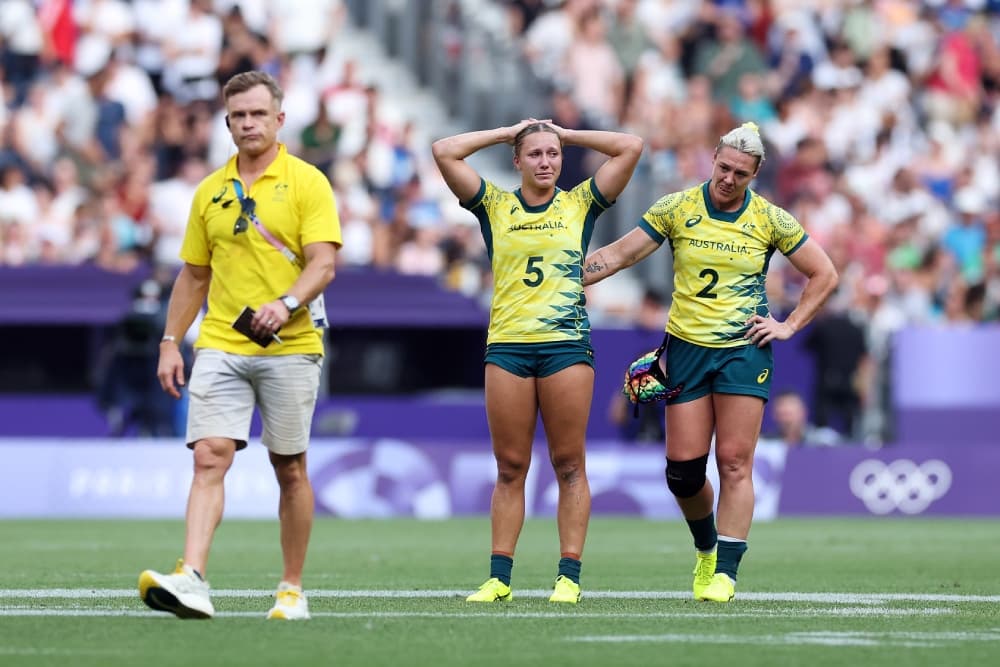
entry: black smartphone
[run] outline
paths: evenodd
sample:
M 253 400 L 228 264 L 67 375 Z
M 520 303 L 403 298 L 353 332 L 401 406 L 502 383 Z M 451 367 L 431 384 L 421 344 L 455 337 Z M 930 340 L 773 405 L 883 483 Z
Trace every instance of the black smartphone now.
M 236 320 L 233 322 L 232 327 L 239 332 L 243 334 L 248 338 L 262 347 L 266 347 L 276 340 L 272 334 L 258 334 L 253 331 L 251 327 L 252 320 L 255 310 L 247 306 L 242 311 Z

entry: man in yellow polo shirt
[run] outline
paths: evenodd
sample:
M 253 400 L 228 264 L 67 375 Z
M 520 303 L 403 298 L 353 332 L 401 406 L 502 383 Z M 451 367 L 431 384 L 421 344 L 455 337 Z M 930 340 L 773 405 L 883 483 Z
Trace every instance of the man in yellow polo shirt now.
M 314 498 L 306 467 L 306 454 L 322 365 L 325 312 L 321 294 L 333 277 L 336 251 L 341 244 L 341 230 L 329 179 L 313 166 L 287 153 L 276 137 L 283 124 L 282 91 L 271 75 L 254 70 L 233 76 L 223 88 L 227 125 L 238 150 L 233 159 L 203 180 L 195 194 L 181 251 L 184 263 L 172 290 L 157 372 L 163 390 L 178 398 L 186 370 L 177 345 L 207 300 L 208 307 L 195 346 L 197 351 L 188 387 L 190 398 L 186 443 L 194 452 L 194 473 L 188 503 L 184 553 L 173 573 L 142 572 L 139 579 L 140 598 L 153 609 L 171 612 L 182 618 L 210 618 L 215 614 L 205 576 L 213 534 L 223 515 L 225 475 L 239 450 L 247 446 L 253 409 L 258 407 L 263 424 L 262 443 L 267 447 L 280 489 L 279 513 L 284 571 L 268 619 L 309 619 L 308 605 L 302 591 L 302 573 L 313 520 Z

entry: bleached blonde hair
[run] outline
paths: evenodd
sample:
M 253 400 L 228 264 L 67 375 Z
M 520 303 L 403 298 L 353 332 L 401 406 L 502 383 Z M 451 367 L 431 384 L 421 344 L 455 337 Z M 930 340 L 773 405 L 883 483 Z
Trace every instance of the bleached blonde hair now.
M 716 154 L 724 146 L 732 148 L 740 152 L 756 157 L 758 168 L 765 158 L 765 151 L 758 127 L 754 122 L 746 122 L 722 136 L 716 150 Z

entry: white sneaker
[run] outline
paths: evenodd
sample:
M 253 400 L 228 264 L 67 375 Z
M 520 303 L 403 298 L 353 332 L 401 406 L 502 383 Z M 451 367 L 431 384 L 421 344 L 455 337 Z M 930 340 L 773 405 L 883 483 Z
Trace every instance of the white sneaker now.
M 295 586 L 285 582 L 281 582 L 275 595 L 277 601 L 267 615 L 267 619 L 298 620 L 306 620 L 310 619 L 307 600 L 302 591 L 300 586 Z
M 189 566 L 179 559 L 173 574 L 163 574 L 150 570 L 143 571 L 140 575 L 138 584 L 140 598 L 151 608 L 158 611 L 167 611 L 182 619 L 193 618 L 204 619 L 214 617 L 214 608 L 209 596 L 209 584 L 205 581 Z

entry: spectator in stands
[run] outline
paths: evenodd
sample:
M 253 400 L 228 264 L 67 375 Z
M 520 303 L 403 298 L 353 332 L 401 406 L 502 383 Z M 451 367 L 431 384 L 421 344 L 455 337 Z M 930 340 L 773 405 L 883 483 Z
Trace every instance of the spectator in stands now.
M 724 104 L 738 96 L 739 81 L 744 74 L 750 73 L 763 75 L 766 70 L 766 65 L 760 52 L 754 43 L 747 38 L 745 29 L 737 12 L 730 9 L 719 10 L 714 23 L 716 38 L 700 45 L 695 54 L 694 71 L 698 74 L 706 76 L 710 81 L 715 98 Z
M 608 33 L 607 38 L 617 56 L 625 75 L 625 87 L 624 96 L 626 100 L 630 97 L 634 74 L 642 53 L 650 46 L 648 27 L 643 24 L 637 12 L 638 0 L 619 0 L 614 4 L 612 16 L 608 26 Z
M 865 399 L 864 391 L 869 385 L 870 362 L 862 320 L 843 309 L 831 307 L 814 321 L 805 334 L 804 345 L 814 361 L 814 384 L 812 398 L 814 419 L 818 426 L 833 428 L 845 436 L 856 439 L 859 435 L 861 408 Z
M 0 4 L 0 68 L 3 72 L 3 78 L 13 86 L 13 105 L 18 106 L 24 100 L 38 70 L 44 45 L 44 37 L 41 23 L 31 0 L 8 0 Z
M 139 594 L 148 606 L 186 618 L 210 618 L 215 614 L 204 575 L 212 539 L 223 512 L 224 480 L 237 451 L 246 447 L 255 406 L 263 420 L 263 437 L 280 489 L 279 512 L 284 569 L 269 619 L 309 619 L 308 605 L 300 587 L 315 505 L 305 457 L 320 379 L 325 318 L 321 294 L 334 275 L 334 260 L 341 236 L 333 192 L 328 180 L 310 164 L 290 155 L 276 137 L 285 117 L 281 107 L 283 92 L 272 77 L 257 70 L 234 76 L 223 88 L 228 124 L 238 154 L 203 180 L 196 191 L 181 252 L 184 262 L 171 293 L 157 372 L 163 390 L 177 398 L 186 366 L 177 346 L 208 298 L 208 309 L 195 347 L 199 349 L 190 378 L 187 442 L 194 454 L 194 473 L 188 505 L 185 553 L 172 575 L 145 570 L 139 578 Z
M 98 404 L 106 416 L 110 434 L 117 437 L 133 434 L 149 437 L 175 437 L 174 401 L 160 389 L 156 376 L 158 356 L 158 342 L 166 321 L 166 299 L 162 298 L 162 286 L 154 279 L 146 279 L 136 290 L 131 308 L 115 328 L 98 368 Z
M 924 107 L 929 117 L 957 125 L 966 124 L 975 119 L 983 93 L 981 77 L 981 61 L 973 40 L 974 30 L 970 30 L 968 21 L 961 21 L 949 26 L 942 25 L 943 34 L 936 55 L 936 63 L 925 85 Z M 938 20 L 943 23 L 942 16 Z
M 571 84 L 573 97 L 582 110 L 602 120 L 601 127 L 615 127 L 620 123 L 624 105 L 626 74 L 613 47 L 608 40 L 605 19 L 595 7 L 581 16 L 576 26 L 576 38 L 567 48 L 559 76 Z
M 783 390 L 776 394 L 769 406 L 776 429 L 773 433 L 761 435 L 761 440 L 773 440 L 786 444 L 789 448 L 833 446 L 841 443 L 842 437 L 835 429 L 817 426 L 810 421 L 808 407 L 800 394 L 794 390 Z
M 687 84 L 680 63 L 681 48 L 677 37 L 669 33 L 659 35 L 654 47 L 646 48 L 641 52 L 633 72 L 629 98 L 627 99 L 626 124 L 656 144 L 658 135 L 666 135 L 660 143 L 668 144 L 673 140 L 670 116 L 679 106 L 687 101 Z
M 966 186 L 955 194 L 956 224 L 949 226 L 942 240 L 944 247 L 955 256 L 961 274 L 968 281 L 973 282 L 983 278 L 983 254 L 986 244 L 986 233 L 982 217 L 986 211 L 986 199 L 979 190 L 971 186 Z
M 775 119 L 777 114 L 769 98 L 763 94 L 763 83 L 760 76 L 755 73 L 746 73 L 740 79 L 738 88 L 739 92 L 737 97 L 729 101 L 730 110 L 737 121 L 752 121 L 762 125 Z
M 776 177 L 776 194 L 779 200 L 786 202 L 786 206 L 794 200 L 795 195 L 805 190 L 823 189 L 829 187 L 828 184 L 821 184 L 822 181 L 832 180 L 832 175 L 826 166 L 827 156 L 824 144 L 821 140 L 811 137 L 804 137 L 797 145 L 795 153 L 791 158 L 779 166 Z
M 492 504 L 492 548 L 489 579 L 467 601 L 488 602 L 509 600 L 513 556 L 524 519 L 526 480 L 538 416 L 544 422 L 551 462 L 559 485 L 558 521 L 561 558 L 551 602 L 574 603 L 579 601 L 581 560 L 590 513 L 590 494 L 585 465 L 585 436 L 593 390 L 593 356 L 581 277 L 583 255 L 595 220 L 625 189 L 642 152 L 643 141 L 634 135 L 613 132 L 573 130 L 528 118 L 513 126 L 466 133 L 438 140 L 432 146 L 434 158 L 450 190 L 480 221 L 494 271 L 494 287 L 485 359 L 486 407 L 498 473 Z M 484 180 L 465 159 L 480 150 L 501 143 L 513 144 L 513 165 L 521 172 L 521 187 L 512 193 Z M 609 156 L 593 176 L 567 192 L 556 187 L 562 161 L 562 146 L 579 144 Z
M 984 283 L 966 284 L 962 279 L 951 283 L 944 305 L 944 321 L 953 326 L 972 325 L 984 321 L 986 302 L 985 303 L 986 289 Z
M 159 265 L 175 266 L 180 264 L 180 253 L 185 231 L 185 219 L 198 185 L 208 173 L 207 163 L 200 157 L 193 154 L 185 157 L 176 174 L 169 178 L 155 182 L 149 188 L 149 199 L 147 213 L 155 240 L 153 261 Z
M 836 286 L 839 277 L 829 257 L 790 214 L 747 189 L 764 159 L 764 146 L 755 125 L 749 122 L 723 135 L 717 147 L 710 181 L 660 198 L 647 211 L 636 229 L 589 255 L 585 263 L 584 283 L 590 284 L 606 278 L 652 254 L 667 239 L 673 252 L 674 290 L 667 326 L 666 377 L 680 391 L 666 402 L 666 480 L 687 521 L 697 552 L 693 590 L 695 599 L 726 602 L 734 598 L 737 569 L 744 553 L 753 513 L 753 454 L 769 392 L 773 362 L 772 342 L 789 339 L 813 319 Z M 766 296 L 766 271 L 773 250 L 779 250 L 807 280 L 795 309 L 782 321 L 772 318 Z M 713 441 L 720 482 L 718 529 L 714 516 L 715 492 L 705 475 Z
M 551 118 L 554 123 L 562 128 L 574 130 L 591 130 L 596 129 L 589 121 L 567 89 L 561 87 L 553 91 L 551 98 Z M 557 182 L 557 186 L 565 190 L 570 190 L 583 181 L 592 170 L 587 162 L 587 158 L 590 153 L 584 146 L 576 145 L 568 145 L 563 147 L 562 166 Z
M 317 115 L 314 121 L 304 128 L 299 139 L 302 151 L 302 157 L 326 174 L 330 174 L 337 152 L 337 147 L 341 134 L 341 127 L 329 118 L 326 105 L 320 100 L 317 104 Z
M 289 0 L 269 6 L 269 14 L 273 22 L 271 28 L 272 38 L 279 52 L 292 59 L 303 57 L 317 63 L 322 53 L 332 42 L 345 18 L 345 9 L 343 0 Z
M 258 41 L 261 37 L 253 32 L 247 24 L 240 7 L 236 5 L 223 18 L 223 45 L 221 50 L 217 72 L 218 80 L 223 83 L 236 74 L 255 68 Z
M 505 5 L 511 34 L 517 36 L 523 34 L 531 25 L 534 21 L 544 10 L 546 5 L 551 4 L 544 0 L 504 0 L 503 4 Z
M 37 198 L 28 185 L 24 171 L 18 166 L 13 164 L 0 168 L 0 220 L 10 221 L 20 224 L 28 235 L 28 239 L 33 242 L 35 227 L 38 221 L 39 213 L 39 207 Z
M 32 174 L 43 174 L 60 153 L 59 128 L 61 121 L 59 114 L 59 104 L 53 91 L 49 85 L 37 81 L 28 87 L 24 104 L 20 106 L 12 113 L 10 122 L 11 146 L 15 154 L 4 161 L 6 165 L 12 162 L 25 165 Z
M 177 99 L 185 103 L 200 100 L 213 100 L 218 94 L 218 82 L 216 78 L 223 42 L 223 25 L 220 17 L 213 13 L 211 0 L 190 0 L 188 11 L 181 24 L 175 25 L 164 35 L 163 44 L 166 61 L 163 73 L 163 87 Z
M 580 18 L 586 13 L 594 9 L 597 4 L 594 0 L 566 0 L 537 17 L 524 32 L 521 41 L 525 58 L 539 76 L 547 80 L 554 80 L 559 72 L 559 67 L 564 61 L 565 56 L 577 35 Z
M 807 44 L 798 21 L 786 19 L 785 24 L 777 27 L 776 32 L 783 33 L 779 39 L 775 39 L 769 55 L 770 70 L 765 74 L 769 87 L 777 96 L 778 100 L 785 100 L 803 93 L 809 85 L 814 65 L 814 57 Z

